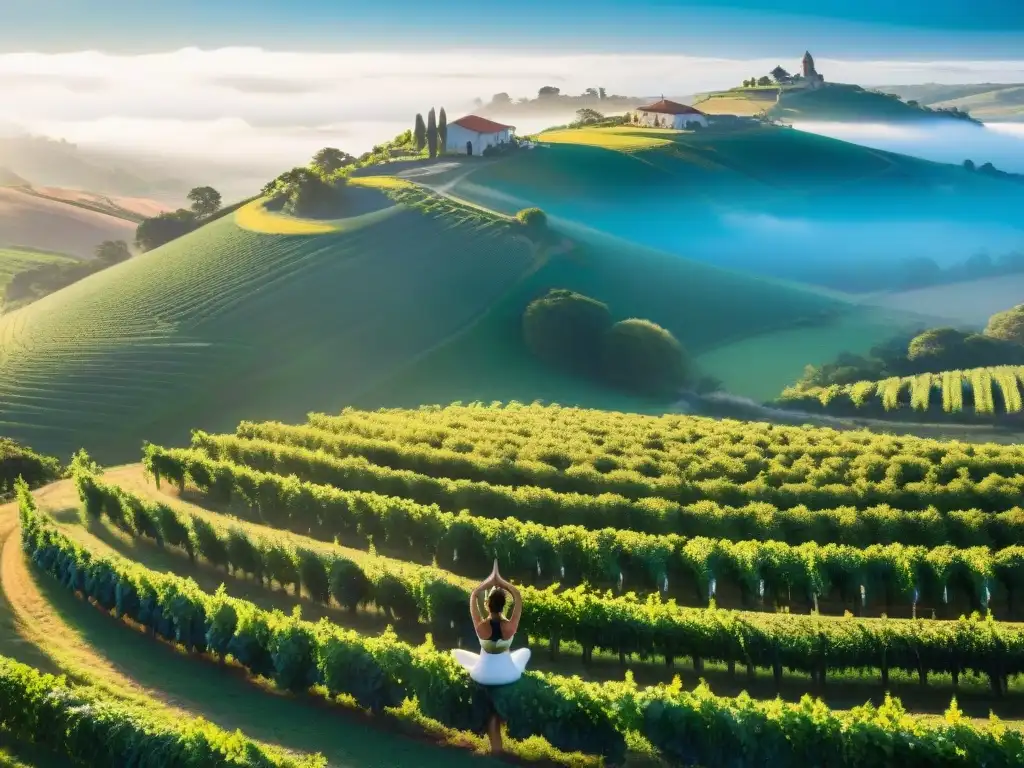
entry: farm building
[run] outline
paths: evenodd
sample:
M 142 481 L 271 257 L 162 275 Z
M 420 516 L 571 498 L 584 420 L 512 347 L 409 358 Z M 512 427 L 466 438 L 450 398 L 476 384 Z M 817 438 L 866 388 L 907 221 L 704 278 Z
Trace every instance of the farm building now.
M 708 127 L 708 120 L 706 115 L 693 107 L 666 100 L 664 98 L 650 105 L 639 107 L 635 110 L 638 122 L 643 125 L 668 128 L 681 129 L 698 125 L 702 127 Z
M 473 155 L 480 155 L 489 146 L 509 143 L 515 130 L 514 126 L 504 125 L 476 115 L 468 115 L 448 124 L 445 152 Z

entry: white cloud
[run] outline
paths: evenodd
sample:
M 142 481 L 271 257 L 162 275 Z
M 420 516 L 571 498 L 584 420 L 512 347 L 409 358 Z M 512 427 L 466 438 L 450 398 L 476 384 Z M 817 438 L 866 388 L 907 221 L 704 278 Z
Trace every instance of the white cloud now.
M 682 95 L 729 86 L 777 64 L 796 70 L 801 51 L 789 57 L 753 60 L 647 55 L 561 55 L 526 52 L 515 54 L 475 51 L 406 55 L 399 53 L 287 53 L 247 47 L 204 51 L 195 49 L 131 56 L 88 51 L 58 54 L 20 53 L 0 54 L 0 81 L 5 97 L 0 104 L 0 124 L 91 145 L 140 149 L 163 155 L 214 156 L 235 162 L 253 158 L 280 166 L 302 161 L 327 142 L 357 153 L 411 125 L 414 112 L 444 105 L 452 118 L 471 108 L 473 99 L 504 91 L 516 96 L 533 95 L 541 85 L 553 84 L 572 94 L 599 84 L 614 93 L 637 95 Z M 1024 61 L 941 61 L 931 62 L 845 61 L 820 59 L 818 69 L 836 81 L 870 83 L 1024 81 Z M 536 129 L 549 122 L 541 118 L 538 124 L 519 128 Z

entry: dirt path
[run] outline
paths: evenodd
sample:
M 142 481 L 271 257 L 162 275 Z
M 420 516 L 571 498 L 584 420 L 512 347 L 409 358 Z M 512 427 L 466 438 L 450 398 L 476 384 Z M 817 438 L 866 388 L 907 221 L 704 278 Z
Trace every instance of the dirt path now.
M 228 731 L 242 730 L 249 737 L 294 754 L 321 752 L 337 768 L 389 768 L 400 764 L 428 768 L 456 768 L 499 764 L 467 750 L 446 747 L 416 732 L 402 733 L 403 726 L 386 718 L 371 718 L 333 707 L 314 697 L 293 697 L 254 683 L 237 667 L 220 668 L 215 662 L 196 658 L 138 632 L 89 605 L 46 578 L 39 578 L 31 571 L 19 543 L 16 504 L 0 506 L 0 652 L 51 673 L 63 673 L 75 681 L 92 684 L 117 697 L 135 702 L 167 718 L 201 717 Z M 77 513 L 79 501 L 72 481 L 64 480 L 34 492 L 39 506 L 61 520 Z M 148 494 L 159 494 L 150 482 L 148 486 L 140 464 L 110 469 L 106 478 Z
M 118 697 L 144 702 L 151 707 L 156 703 L 174 718 L 189 714 L 175 700 L 156 689 L 140 686 L 108 659 L 95 651 L 74 628 L 65 623 L 50 605 L 27 566 L 20 545 L 16 503 L 9 503 L 0 508 L 0 621 L 11 626 L 12 634 L 0 646 L 5 654 L 53 673 L 60 672 L 82 682 L 93 684 Z M 37 500 L 55 510 L 65 508 L 77 498 L 71 480 L 63 480 L 36 492 Z

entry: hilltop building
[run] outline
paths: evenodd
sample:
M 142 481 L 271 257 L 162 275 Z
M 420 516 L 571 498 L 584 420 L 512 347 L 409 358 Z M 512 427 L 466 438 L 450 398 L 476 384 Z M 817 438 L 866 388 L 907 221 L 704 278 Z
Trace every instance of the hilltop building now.
M 635 110 L 637 121 L 643 126 L 683 129 L 698 126 L 707 128 L 708 124 L 707 116 L 702 112 L 692 107 L 667 100 L 662 99 L 650 105 L 639 107 Z
M 802 71 L 801 85 L 807 88 L 814 89 L 821 87 L 824 83 L 824 77 L 816 71 L 815 63 L 812 55 L 807 51 L 804 56 L 802 62 L 803 73 Z
M 451 153 L 474 155 L 480 155 L 489 147 L 509 143 L 515 130 L 514 126 L 504 125 L 476 115 L 468 115 L 448 124 L 445 151 Z
M 813 57 L 808 50 L 802 60 L 802 73 L 791 75 L 782 67 L 778 66 L 768 74 L 778 85 L 801 89 L 816 89 L 822 87 L 825 83 L 824 76 L 817 72 Z

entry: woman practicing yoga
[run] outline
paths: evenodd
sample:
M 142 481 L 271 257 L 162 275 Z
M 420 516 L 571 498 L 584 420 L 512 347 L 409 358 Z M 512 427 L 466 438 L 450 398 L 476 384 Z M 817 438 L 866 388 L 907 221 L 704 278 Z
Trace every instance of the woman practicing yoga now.
M 498 561 L 495 560 L 491 575 L 474 589 L 470 597 L 470 612 L 481 647 L 481 653 L 477 654 L 460 649 L 451 650 L 453 657 L 466 669 L 473 680 L 485 686 L 500 686 L 515 682 L 520 678 L 530 658 L 530 650 L 525 648 L 508 651 L 518 627 L 522 611 L 522 598 L 517 588 L 502 578 L 498 571 Z M 492 751 L 496 753 L 502 751 L 499 717 L 494 713 L 488 725 Z M 511 594 L 514 605 L 510 619 L 505 619 L 503 613 L 507 599 L 507 594 Z M 480 596 L 488 587 L 493 587 L 486 597 L 488 612 L 485 617 L 480 608 Z

